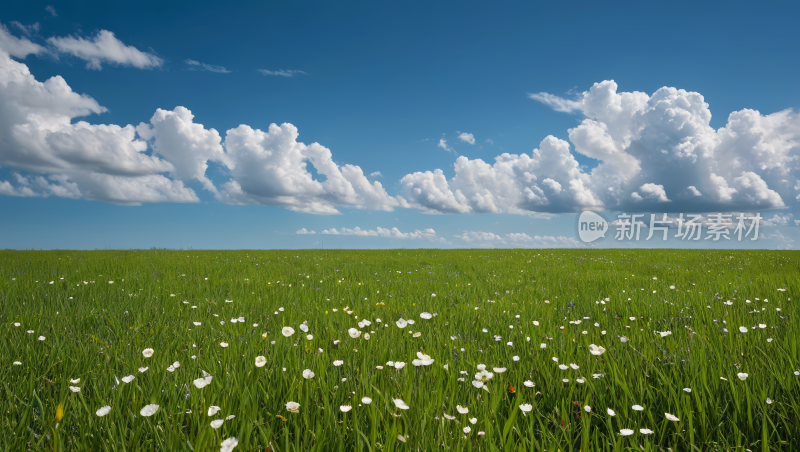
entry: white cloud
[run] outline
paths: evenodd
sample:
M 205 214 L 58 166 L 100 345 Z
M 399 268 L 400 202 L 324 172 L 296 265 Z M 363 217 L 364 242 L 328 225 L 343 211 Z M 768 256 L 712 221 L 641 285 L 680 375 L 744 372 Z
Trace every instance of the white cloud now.
M 58 16 L 57 15 L 55 9 L 52 5 L 49 5 L 45 8 L 47 12 L 48 12 L 54 17 Z
M 243 125 L 227 131 L 225 145 L 233 178 L 224 184 L 222 191 L 216 196 L 219 200 L 232 204 L 256 204 L 282 206 L 298 212 L 322 214 L 339 214 L 338 207 L 392 211 L 395 207 L 407 205 L 403 199 L 389 196 L 379 181 L 369 182 L 360 167 L 348 164 L 340 165 L 333 161 L 331 151 L 318 143 L 307 145 L 297 141 L 298 131 L 295 126 L 287 123 L 280 125 L 272 124 L 266 132 Z M 310 163 L 324 180 L 315 179 L 306 167 Z
M 317 233 L 313 230 L 308 230 L 305 228 L 303 228 L 295 232 L 297 233 L 295 234 L 308 235 L 316 234 Z
M 280 70 L 274 71 L 262 69 L 258 69 L 258 73 L 259 72 L 264 75 L 268 75 L 288 77 L 292 77 L 297 74 L 308 75 L 306 72 L 298 70 Z
M 147 69 L 162 66 L 162 59 L 151 53 L 143 52 L 132 46 L 127 46 L 114 36 L 112 32 L 105 30 L 101 30 L 92 38 L 86 39 L 82 37 L 51 37 L 46 41 L 61 53 L 69 54 L 87 61 L 86 69 L 101 70 L 103 62 L 126 66 L 131 66 L 141 69 Z
M 475 139 L 472 133 L 460 133 L 458 137 L 461 141 L 469 144 L 474 145 L 475 143 Z
M 17 21 L 13 21 L 9 23 L 14 26 L 24 33 L 24 34 L 28 36 L 38 33 L 40 29 L 40 24 L 37 22 L 33 24 L 27 26 Z
M 24 37 L 19 38 L 12 35 L 4 25 L 0 23 L 0 52 L 4 51 L 10 55 L 19 58 L 24 58 L 30 54 L 38 54 L 44 51 L 43 47 L 30 41 L 30 40 Z
M 443 138 L 441 138 L 437 146 L 447 151 L 452 153 L 457 154 L 455 150 L 447 145 L 447 141 Z
M 222 66 L 206 64 L 195 60 L 188 59 L 184 62 L 191 66 L 207 71 L 219 73 L 230 73 L 231 71 Z
M 365 230 L 358 227 L 351 229 L 347 228 L 323 230 L 321 234 L 330 235 L 363 236 L 361 237 L 379 237 L 395 239 L 426 240 L 445 242 L 443 238 L 438 237 L 433 229 L 429 228 L 406 233 L 402 232 L 396 227 L 389 229 L 378 227 L 374 230 Z
M 789 213 L 784 214 L 778 213 L 771 218 L 762 220 L 761 225 L 766 226 L 788 226 L 792 224 L 792 220 L 793 214 Z M 794 220 L 795 224 L 798 220 Z
M 486 143 L 494 144 L 494 142 L 490 139 L 486 139 L 485 142 Z
M 697 212 L 771 209 L 785 206 L 785 201 L 800 197 L 789 188 L 796 186 L 800 162 L 800 114 L 791 110 L 764 115 L 750 109 L 731 113 L 725 126 L 716 130 L 710 127 L 711 112 L 700 93 L 665 87 L 650 95 L 639 92 L 618 92 L 616 83 L 604 80 L 571 101 L 545 93 L 533 94 L 531 98 L 564 112 L 581 112 L 585 117 L 579 125 L 568 130 L 569 142 L 548 135 L 530 154 L 501 154 L 492 165 L 478 159 L 458 158 L 455 163 L 455 176 L 448 180 L 440 170 L 412 173 L 402 178 L 403 194 L 410 205 L 427 213 L 480 213 L 576 212 L 584 209 L 630 211 Z M 578 152 L 599 162 L 590 172 L 581 169 L 571 152 Z
M 377 171 L 370 174 L 369 177 L 377 178 L 378 177 L 383 177 L 383 176 L 380 171 Z
M 465 231 L 460 235 L 453 236 L 470 244 L 487 245 L 497 244 L 515 246 L 538 247 L 568 247 L 583 246 L 583 244 L 572 237 L 558 236 L 541 236 L 537 235 L 531 236 L 525 233 L 508 233 L 501 236 L 492 232 L 472 231 Z

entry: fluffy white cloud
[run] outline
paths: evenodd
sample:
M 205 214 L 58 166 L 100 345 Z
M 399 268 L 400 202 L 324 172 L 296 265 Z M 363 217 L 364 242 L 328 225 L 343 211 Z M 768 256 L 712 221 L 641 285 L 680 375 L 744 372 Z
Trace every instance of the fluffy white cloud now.
M 531 236 L 525 233 L 508 233 L 501 236 L 492 232 L 472 231 L 465 231 L 460 235 L 453 236 L 470 244 L 487 245 L 492 245 L 497 244 L 515 246 L 538 247 L 568 247 L 583 246 L 583 244 L 571 237 L 559 236 L 541 236 L 537 235 Z
M 318 143 L 307 145 L 297 141 L 298 131 L 295 126 L 286 123 L 279 126 L 273 123 L 266 132 L 243 125 L 227 131 L 225 145 L 233 178 L 224 184 L 222 190 L 217 196 L 219 200 L 232 204 L 255 204 L 283 206 L 295 211 L 320 214 L 338 214 L 338 207 L 392 211 L 396 206 L 405 205 L 403 200 L 389 196 L 379 181 L 369 182 L 360 167 L 347 164 L 340 166 L 333 161 L 331 151 Z M 307 168 L 309 162 L 324 180 L 315 179 Z
M 441 138 L 437 146 L 447 151 L 452 153 L 457 154 L 455 150 L 451 147 L 447 145 L 447 143 L 446 139 L 442 138 Z
M 151 53 L 143 52 L 132 46 L 127 46 L 114 36 L 112 32 L 105 30 L 101 30 L 92 38 L 86 39 L 82 37 L 51 37 L 46 41 L 61 53 L 69 54 L 87 61 L 87 69 L 101 70 L 103 62 L 146 69 L 158 67 L 163 63 L 162 59 Z
M 147 142 L 137 138 L 134 126 L 95 125 L 82 121 L 73 122 L 73 118 L 106 112 L 105 108 L 88 96 L 75 93 L 60 76 L 55 76 L 44 82 L 37 81 L 30 73 L 27 66 L 11 59 L 4 48 L 0 46 L 0 137 L 0 164 L 26 171 L 48 174 L 46 177 L 35 177 L 29 184 L 26 177 L 17 178 L 13 193 L 26 196 L 58 196 L 99 200 L 121 204 L 139 204 L 143 202 L 198 202 L 196 194 L 179 180 L 171 180 L 159 173 L 176 171 L 176 167 L 168 161 L 147 153 Z M 9 181 L 4 181 L 3 193 L 8 193 Z
M 43 52 L 44 48 L 41 46 L 32 42 L 24 37 L 20 38 L 13 36 L 3 24 L 0 24 L 0 49 L 1 49 L 12 56 L 19 58 L 24 58 L 30 54 L 38 54 Z M 19 26 L 28 29 L 20 24 Z
M 475 139 L 472 133 L 460 133 L 458 137 L 461 141 L 470 144 L 475 144 Z
M 295 234 L 308 235 L 316 234 L 317 233 L 313 230 L 308 230 L 305 228 L 303 228 L 295 232 L 297 233 Z
M 529 96 L 561 112 L 581 112 L 585 117 L 579 125 L 568 130 L 569 142 L 548 135 L 531 154 L 501 154 L 493 164 L 461 157 L 456 160 L 454 177 L 447 179 L 441 170 L 412 173 L 402 178 L 403 194 L 410 205 L 427 213 L 492 213 L 567 212 L 591 209 L 638 211 L 698 212 L 767 209 L 785 206 L 785 201 L 800 197 L 790 187 L 797 189 L 797 173 L 800 166 L 800 114 L 791 110 L 765 115 L 753 110 L 733 111 L 724 127 L 716 130 L 710 127 L 711 112 L 700 93 L 665 87 L 650 95 L 639 92 L 618 92 L 616 83 L 604 80 L 571 101 L 544 92 Z M 582 170 L 570 151 L 570 141 L 575 151 L 599 162 L 590 172 Z
M 371 237 L 380 237 L 398 239 L 406 239 L 440 241 L 444 241 L 444 239 L 437 236 L 435 230 L 430 228 L 405 233 L 394 227 L 389 229 L 378 227 L 374 230 L 364 230 L 358 227 L 351 229 L 347 228 L 323 230 L 321 234 L 330 235 L 341 235 Z

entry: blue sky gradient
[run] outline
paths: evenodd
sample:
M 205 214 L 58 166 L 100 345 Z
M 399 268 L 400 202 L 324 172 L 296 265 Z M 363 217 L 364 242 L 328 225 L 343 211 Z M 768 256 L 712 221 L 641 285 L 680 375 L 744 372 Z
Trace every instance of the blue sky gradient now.
M 572 238 L 552 243 L 561 246 L 578 246 L 575 224 L 583 203 L 550 201 L 548 209 L 558 214 L 526 214 L 505 206 L 496 213 L 433 211 L 408 197 L 400 180 L 413 173 L 440 170 L 451 181 L 457 156 L 492 164 L 501 153 L 530 154 L 549 135 L 562 141 L 585 174 L 596 168 L 600 161 L 577 151 L 568 131 L 590 117 L 580 107 L 564 112 L 529 97 L 545 92 L 575 102 L 597 83 L 614 80 L 618 93 L 640 92 L 652 97 L 663 86 L 701 94 L 712 115 L 707 125 L 716 130 L 726 126 L 731 113 L 749 109 L 766 116 L 790 109 L 787 118 L 766 133 L 787 142 L 779 165 L 763 174 L 756 159 L 741 168 L 758 174 L 781 201 L 715 203 L 710 211 L 757 212 L 776 221 L 763 227 L 764 237 L 755 243 L 724 243 L 718 247 L 792 247 L 798 237 L 796 197 L 800 94 L 796 53 L 800 40 L 796 25 L 800 6 L 795 2 L 611 2 L 391 2 L 275 2 L 212 6 L 189 2 L 142 2 L 129 7 L 101 2 L 34 2 L 3 3 L 0 16 L 6 35 L 40 45 L 42 51 L 9 58 L 26 66 L 38 83 L 59 75 L 74 92 L 90 96 L 108 112 L 72 118 L 71 123 L 134 125 L 148 123 L 158 109 L 189 108 L 195 123 L 218 132 L 225 153 L 231 154 L 226 132 L 243 124 L 266 132 L 272 124 L 291 123 L 298 131 L 297 142 L 325 146 L 337 165 L 358 165 L 370 182 L 379 181 L 391 200 L 402 195 L 410 206 L 392 205 L 392 211 L 332 202 L 341 215 L 306 214 L 275 205 L 232 205 L 205 188 L 202 182 L 162 170 L 152 174 L 181 182 L 197 196 L 196 202 L 146 202 L 126 206 L 98 200 L 82 185 L 69 198 L 42 191 L 23 197 L 18 175 L 30 180 L 62 173 L 21 163 L 10 156 L 23 146 L 11 139 L 8 127 L 0 130 L 0 178 L 10 186 L 0 198 L 0 248 L 299 248 L 324 246 L 334 248 L 510 246 L 543 246 L 550 242 L 533 240 L 462 239 L 467 232 Z M 120 44 L 161 61 L 150 68 L 106 58 L 99 69 L 87 66 L 87 60 L 58 46 L 66 36 L 92 41 L 103 30 L 110 31 Z M 610 221 L 619 210 L 631 211 L 633 192 L 649 201 L 643 182 L 666 185 L 670 213 L 682 212 L 683 203 L 665 182 L 675 170 L 665 165 L 663 174 L 647 173 L 641 181 L 624 188 L 625 202 L 597 207 Z M 434 229 L 435 239 L 322 235 L 322 230 L 395 228 L 404 233 Z M 204 175 L 219 191 L 233 177 L 229 166 L 211 160 Z M 64 171 L 74 181 L 95 168 L 90 163 Z M 743 160 L 758 152 L 759 144 L 735 144 Z M 594 246 L 659 246 L 653 243 L 619 244 L 607 238 Z M 658 193 L 640 211 L 659 213 Z M 670 241 L 667 246 L 713 247 L 711 243 L 688 244 Z M 461 132 L 473 134 L 474 145 L 458 139 Z M 310 163 L 306 166 L 316 180 L 324 180 Z M 302 228 L 319 232 L 314 235 L 295 234 Z M 263 73 L 295 70 L 291 76 Z M 14 87 L 0 99 L 9 104 Z M 155 155 L 150 141 L 143 155 Z

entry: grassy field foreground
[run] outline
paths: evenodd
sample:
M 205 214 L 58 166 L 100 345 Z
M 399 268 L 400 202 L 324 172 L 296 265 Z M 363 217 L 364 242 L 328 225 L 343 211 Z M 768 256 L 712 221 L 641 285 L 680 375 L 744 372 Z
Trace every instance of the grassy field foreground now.
M 609 450 L 788 450 L 800 448 L 800 362 L 797 315 L 798 253 L 782 251 L 590 250 L 168 251 L 0 251 L 0 408 L 1 450 L 189 451 L 472 450 L 534 451 Z

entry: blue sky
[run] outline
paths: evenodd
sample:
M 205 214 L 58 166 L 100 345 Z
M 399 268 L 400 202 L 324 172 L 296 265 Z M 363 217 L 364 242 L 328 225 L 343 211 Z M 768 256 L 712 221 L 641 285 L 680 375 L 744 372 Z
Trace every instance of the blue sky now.
M 214 7 L 188 3 L 144 3 L 123 7 L 102 2 L 19 2 L 0 6 L 0 209 L 0 248 L 285 248 L 327 247 L 340 248 L 510 246 L 579 246 L 576 212 L 594 209 L 611 222 L 619 212 L 678 213 L 757 212 L 768 219 L 757 242 L 668 241 L 667 246 L 792 248 L 797 239 L 800 133 L 796 18 L 800 8 L 792 2 L 724 3 L 563 2 L 537 5 L 526 2 L 347 2 L 286 2 Z M 664 244 L 617 242 L 612 235 L 592 246 L 660 246 Z

